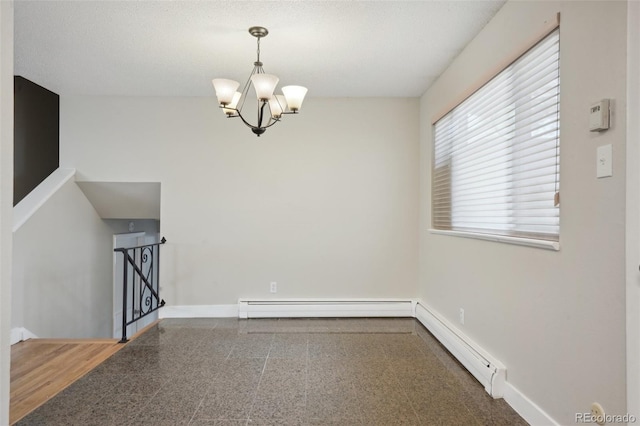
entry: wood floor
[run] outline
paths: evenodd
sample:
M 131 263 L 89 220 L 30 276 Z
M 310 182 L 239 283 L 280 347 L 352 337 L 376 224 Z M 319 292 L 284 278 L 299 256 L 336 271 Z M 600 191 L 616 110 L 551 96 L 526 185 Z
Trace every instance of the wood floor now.
M 113 339 L 90 340 L 86 339 L 32 339 L 15 344 L 11 347 L 10 410 L 10 423 L 13 424 L 44 403 L 49 399 L 84 375 L 124 346 Z

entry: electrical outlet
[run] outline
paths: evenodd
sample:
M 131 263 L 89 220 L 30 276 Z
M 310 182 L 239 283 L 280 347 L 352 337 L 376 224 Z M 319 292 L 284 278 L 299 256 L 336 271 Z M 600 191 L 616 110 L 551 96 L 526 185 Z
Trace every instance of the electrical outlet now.
M 277 293 L 277 282 L 271 282 L 270 285 L 270 292 L 273 293 Z
M 459 322 L 464 325 L 465 321 L 465 313 L 463 308 L 460 308 L 459 311 Z
M 600 425 L 604 425 L 606 421 L 605 414 L 603 407 L 599 404 L 599 403 L 595 402 L 591 405 L 591 409 L 592 421 L 594 421 Z

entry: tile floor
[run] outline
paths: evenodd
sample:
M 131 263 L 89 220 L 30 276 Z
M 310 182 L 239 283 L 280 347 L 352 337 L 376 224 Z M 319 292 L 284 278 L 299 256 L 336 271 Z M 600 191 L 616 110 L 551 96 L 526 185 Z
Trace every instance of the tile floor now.
M 129 344 L 94 370 L 24 418 L 19 425 L 354 425 L 527 425 L 503 400 L 492 400 L 476 380 L 414 319 L 281 319 L 277 320 L 199 319 L 165 319 Z

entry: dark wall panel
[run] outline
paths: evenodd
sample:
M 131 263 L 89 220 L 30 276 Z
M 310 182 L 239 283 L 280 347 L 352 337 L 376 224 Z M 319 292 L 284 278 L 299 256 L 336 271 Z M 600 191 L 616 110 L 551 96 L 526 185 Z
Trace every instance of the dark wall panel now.
M 49 175 L 59 167 L 59 96 L 52 92 L 20 76 L 14 76 L 14 206 L 20 201 Z

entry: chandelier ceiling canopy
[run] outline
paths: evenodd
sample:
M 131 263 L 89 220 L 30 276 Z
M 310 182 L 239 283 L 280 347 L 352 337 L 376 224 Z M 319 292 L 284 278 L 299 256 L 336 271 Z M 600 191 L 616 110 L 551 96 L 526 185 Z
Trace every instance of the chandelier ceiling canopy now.
M 279 80 L 277 76 L 265 73 L 260 57 L 260 40 L 268 35 L 268 31 L 265 27 L 255 26 L 248 29 L 249 33 L 257 39 L 257 58 L 250 76 L 241 92 L 237 90 L 241 83 L 230 79 L 218 78 L 212 80 L 219 105 L 225 115 L 229 118 L 239 117 L 257 136 L 261 135 L 270 127 L 281 120 L 283 115 L 298 113 L 308 89 L 301 86 L 290 85 L 282 87 L 282 95 L 274 93 Z M 254 89 L 257 101 L 257 121 L 253 124 L 242 114 L 248 97 L 250 88 Z

